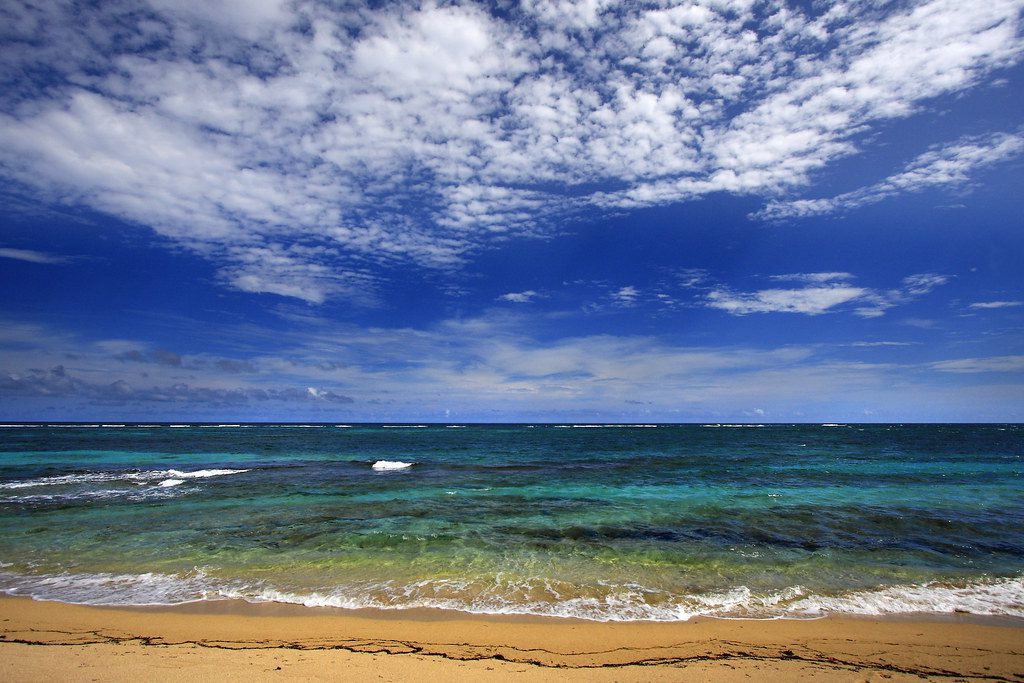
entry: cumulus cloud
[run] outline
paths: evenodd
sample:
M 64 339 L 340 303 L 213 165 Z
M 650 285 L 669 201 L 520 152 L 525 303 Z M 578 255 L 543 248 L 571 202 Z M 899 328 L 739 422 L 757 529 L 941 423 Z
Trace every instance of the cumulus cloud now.
M 845 2 L 811 12 L 779 0 L 620 4 L 601 0 L 568 4 L 536 0 L 500 13 L 472 3 L 364 6 L 299 0 L 180 2 L 39 3 L 13 0 L 0 9 L 0 77 L 6 92 L 0 107 L 0 177 L 44 202 L 85 206 L 149 228 L 216 263 L 224 286 L 318 303 L 334 298 L 371 305 L 379 266 L 398 264 L 445 270 L 459 267 L 471 253 L 512 236 L 546 235 L 578 212 L 679 202 L 720 191 L 771 197 L 805 188 L 829 164 L 870 144 L 878 125 L 922 111 L 933 98 L 974 87 L 1021 58 L 1020 0 L 920 0 L 888 4 Z M 842 209 L 920 187 L 963 184 L 975 170 L 1020 152 L 1020 134 L 1001 132 L 924 153 L 882 184 L 813 205 L 770 203 L 761 216 L 771 218 Z

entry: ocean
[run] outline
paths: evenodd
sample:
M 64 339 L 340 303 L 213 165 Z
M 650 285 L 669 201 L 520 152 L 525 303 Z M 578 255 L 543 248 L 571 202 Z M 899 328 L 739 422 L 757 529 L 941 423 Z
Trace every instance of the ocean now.
M 810 618 L 828 614 L 964 613 L 1024 617 L 1024 425 L 838 425 L 526 425 L 211 425 L 60 424 L 0 426 L 0 592 L 49 600 L 102 605 L 158 605 L 230 599 L 350 608 L 441 608 L 475 613 L 545 615 L 607 621 L 680 621 L 699 615 L 733 618 Z

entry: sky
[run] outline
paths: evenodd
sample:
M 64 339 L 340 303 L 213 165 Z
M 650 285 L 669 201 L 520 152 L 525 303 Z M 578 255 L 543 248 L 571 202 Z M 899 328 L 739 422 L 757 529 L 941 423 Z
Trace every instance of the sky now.
M 815 422 L 1024 421 L 1024 0 L 706 0 L 616 3 L 609 0 L 429 3 L 251 0 L 6 0 L 0 7 L 0 420 L 412 422 Z

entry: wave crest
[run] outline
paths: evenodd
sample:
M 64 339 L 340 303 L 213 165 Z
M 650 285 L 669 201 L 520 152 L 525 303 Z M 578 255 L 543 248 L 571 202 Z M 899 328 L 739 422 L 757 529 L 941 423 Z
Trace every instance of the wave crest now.
M 378 471 L 385 471 L 406 469 L 411 467 L 415 463 L 401 461 L 379 460 L 372 464 L 372 469 Z

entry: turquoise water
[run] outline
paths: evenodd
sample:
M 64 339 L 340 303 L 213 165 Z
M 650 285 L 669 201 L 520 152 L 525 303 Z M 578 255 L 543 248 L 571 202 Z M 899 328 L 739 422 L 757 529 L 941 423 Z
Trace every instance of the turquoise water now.
M 42 598 L 94 604 L 162 604 L 230 598 L 347 607 L 440 607 L 474 612 L 540 614 L 607 620 L 681 620 L 698 614 L 747 617 L 802 616 L 826 613 L 966 612 L 1024 616 L 1024 425 L 684 425 L 575 427 L 571 425 L 287 426 L 31 426 L 0 427 L 0 590 Z

